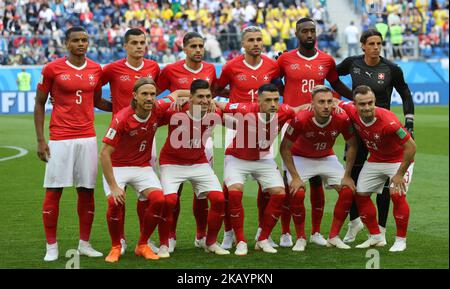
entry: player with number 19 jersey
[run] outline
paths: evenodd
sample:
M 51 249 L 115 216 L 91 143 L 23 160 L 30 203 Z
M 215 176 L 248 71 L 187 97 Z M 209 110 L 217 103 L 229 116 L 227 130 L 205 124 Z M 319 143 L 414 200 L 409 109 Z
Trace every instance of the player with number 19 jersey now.
M 312 101 L 312 89 L 318 85 L 324 85 L 326 79 L 329 83 L 333 83 L 339 78 L 336 69 L 336 65 L 334 59 L 329 55 L 319 50 L 317 50 L 316 54 L 309 58 L 301 55 L 297 49 L 295 49 L 280 56 L 277 61 L 280 68 L 281 74 L 285 79 L 285 86 L 283 98 L 283 102 L 294 107 L 309 103 Z
M 280 76 L 280 71 L 277 62 L 264 55 L 261 55 L 261 62 L 256 66 L 252 66 L 245 61 L 245 55 L 240 55 L 223 66 L 220 78 L 217 82 L 218 87 L 223 88 L 230 84 L 229 101 L 231 103 L 239 103 L 256 102 L 258 96 L 257 92 L 259 87 L 264 84 L 271 83 L 272 81 Z
M 87 58 L 85 64 L 80 67 L 76 67 L 69 62 L 65 56 L 47 64 L 43 69 L 41 78 L 38 84 L 37 89 L 46 94 L 50 93 L 54 100 L 53 108 L 50 123 L 50 140 L 62 140 L 82 138 L 95 137 L 94 120 L 94 94 L 101 90 L 101 78 L 102 70 L 100 65 Z

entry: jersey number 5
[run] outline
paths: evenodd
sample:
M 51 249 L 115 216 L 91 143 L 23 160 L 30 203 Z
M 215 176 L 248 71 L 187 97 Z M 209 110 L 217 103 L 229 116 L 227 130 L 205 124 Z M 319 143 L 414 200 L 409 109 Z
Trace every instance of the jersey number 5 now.
M 79 98 L 75 100 L 76 104 L 81 104 L 82 102 L 82 97 L 81 92 L 82 94 L 82 90 L 77 90 L 76 92 L 76 96 Z

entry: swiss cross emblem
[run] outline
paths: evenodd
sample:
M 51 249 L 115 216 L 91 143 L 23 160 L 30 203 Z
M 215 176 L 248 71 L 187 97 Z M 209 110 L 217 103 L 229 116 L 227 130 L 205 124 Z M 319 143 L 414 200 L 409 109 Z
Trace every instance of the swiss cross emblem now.
M 325 68 L 321 65 L 319 65 L 318 69 L 321 70 L 323 70 Z
M 268 75 L 264 75 L 263 79 L 265 80 L 263 81 L 269 81 L 269 76 Z
M 379 139 L 380 141 L 380 135 L 377 133 L 374 134 L 374 139 L 378 141 Z
M 383 73 L 378 73 L 378 79 L 380 80 L 384 80 L 385 76 L 385 74 Z

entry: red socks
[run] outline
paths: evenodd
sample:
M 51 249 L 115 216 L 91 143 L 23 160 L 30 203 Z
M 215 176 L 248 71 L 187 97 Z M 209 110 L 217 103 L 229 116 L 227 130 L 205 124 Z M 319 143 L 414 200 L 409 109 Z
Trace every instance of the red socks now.
M 294 196 L 290 196 L 292 197 L 291 202 L 291 207 L 292 215 L 294 223 L 296 229 L 297 239 L 302 238 L 306 239 L 305 232 L 305 209 L 304 202 L 305 194 L 305 190 L 301 189 L 300 190 L 296 192 Z
M 409 220 L 410 210 L 405 195 L 401 196 L 397 193 L 391 195 L 391 199 L 393 203 L 393 214 L 395 219 L 397 230 L 397 237 L 407 238 L 406 237 L 408 224 Z
M 224 183 L 223 187 L 223 191 L 225 199 L 225 208 L 224 227 L 224 231 L 231 231 L 232 229 L 230 217 L 229 210 L 229 194 L 227 186 Z
M 93 189 L 87 189 L 83 190 L 77 190 L 78 196 L 77 209 L 79 218 L 79 222 L 80 240 L 89 241 L 92 225 L 94 218 L 95 205 L 94 200 L 94 193 Z
M 168 242 L 170 233 L 170 229 L 172 228 L 173 218 L 174 216 L 173 211 L 176 206 L 178 199 L 178 193 L 175 193 L 164 196 L 165 200 L 164 199 L 163 221 L 160 225 L 159 227 L 160 241 L 160 246 L 164 245 L 168 246 Z
M 262 230 L 258 240 L 259 241 L 267 239 L 272 231 L 278 220 L 282 212 L 282 206 L 285 200 L 285 194 L 278 194 L 276 195 L 271 195 L 266 209 L 264 215 L 264 220 Z
M 208 200 L 207 198 L 203 199 L 198 199 L 194 193 L 193 202 L 193 212 L 195 219 L 197 227 L 197 231 L 196 236 L 197 239 L 200 239 L 206 236 L 206 231 L 208 219 Z
M 357 194 L 356 193 L 355 198 L 358 209 L 359 214 L 362 221 L 366 226 L 368 229 L 370 234 L 373 235 L 379 234 L 380 232 L 376 217 L 376 209 L 370 197 L 370 195 L 366 196 L 362 196 Z
M 45 196 L 45 200 L 44 198 L 42 213 L 45 232 L 46 238 L 48 244 L 52 244 L 56 243 L 56 236 L 57 226 L 59 211 L 59 203 L 62 193 L 62 191 L 47 190 Z
M 122 214 L 121 213 L 123 210 L 124 205 L 120 204 L 116 205 L 112 196 L 108 197 L 108 198 L 107 219 L 108 228 L 110 235 L 112 243 L 112 246 L 116 246 L 120 245 L 121 233 L 121 228 L 122 230 L 121 224 L 124 222 L 121 222 L 122 218 Z
M 330 239 L 338 236 L 344 222 L 349 212 L 352 205 L 353 199 L 353 194 L 352 190 L 347 187 L 343 187 L 339 192 L 339 196 L 337 201 L 335 205 L 333 219 L 329 236 Z
M 257 198 L 258 216 L 258 226 L 259 228 L 263 228 L 265 210 L 269 202 L 270 198 L 270 194 L 267 192 L 263 192 L 260 184 L 258 182 L 258 194 Z
M 242 241 L 246 242 L 244 234 L 244 211 L 242 203 L 243 192 L 236 190 L 229 190 L 229 207 L 230 221 L 236 237 L 236 242 L 238 243 Z
M 141 233 L 143 232 L 144 220 L 145 213 L 148 206 L 148 199 L 144 200 L 142 200 L 138 199 L 137 202 L 136 207 L 139 220 L 140 232 Z M 125 213 L 125 210 L 122 212 Z
M 206 238 L 206 245 L 209 246 L 214 244 L 217 240 L 217 236 L 220 230 L 223 221 L 225 208 L 225 199 L 223 193 L 219 191 L 212 191 L 208 193 L 208 197 L 205 199 L 206 203 L 208 198 L 211 203 L 211 206 L 207 215 L 207 222 L 208 230 Z M 198 201 L 203 201 L 202 199 Z
M 285 234 L 289 233 L 290 235 L 290 224 L 292 212 L 290 207 L 291 205 L 292 197 L 290 193 L 287 193 L 286 192 L 284 202 L 282 206 L 281 222 L 282 230 L 282 234 Z M 289 192 L 289 187 L 285 188 L 287 192 Z
M 143 230 L 140 235 L 138 243 L 140 245 L 147 244 L 148 240 L 158 224 L 161 222 L 163 213 L 165 200 L 164 196 L 163 191 L 159 190 L 155 190 L 149 193 L 147 197 L 148 201 L 148 206 L 145 212 L 144 219 L 144 223 Z
M 311 233 L 312 235 L 316 233 L 316 232 L 320 233 L 320 227 L 323 215 L 325 200 L 325 196 L 323 187 L 321 183 L 318 185 L 311 185 L 310 190 L 310 200 L 311 204 L 312 224 Z

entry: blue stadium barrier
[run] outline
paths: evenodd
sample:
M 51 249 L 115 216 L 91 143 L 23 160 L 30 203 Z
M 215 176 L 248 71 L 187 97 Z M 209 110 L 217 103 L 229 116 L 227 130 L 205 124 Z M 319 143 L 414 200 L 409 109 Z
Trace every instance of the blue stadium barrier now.
M 414 103 L 417 105 L 449 105 L 449 76 L 448 59 L 442 61 L 426 62 L 410 61 L 412 62 L 398 62 L 402 69 L 406 80 L 412 92 Z M 21 67 L 10 67 L 0 66 L 0 114 L 22 114 L 33 113 L 36 91 L 24 92 L 17 91 L 16 76 L 21 70 Z M 28 66 L 27 70 L 32 76 L 32 81 L 31 86 L 34 88 L 39 80 L 42 66 Z M 392 105 L 401 105 L 401 97 L 394 91 L 392 98 Z M 103 87 L 103 96 L 109 99 L 109 85 Z M 349 76 L 341 78 L 343 82 L 350 86 L 352 81 Z M 216 69 L 218 76 L 221 73 L 222 65 L 217 63 Z M 51 111 L 51 104 L 46 104 L 46 111 Z M 167 92 L 161 95 L 166 96 Z

